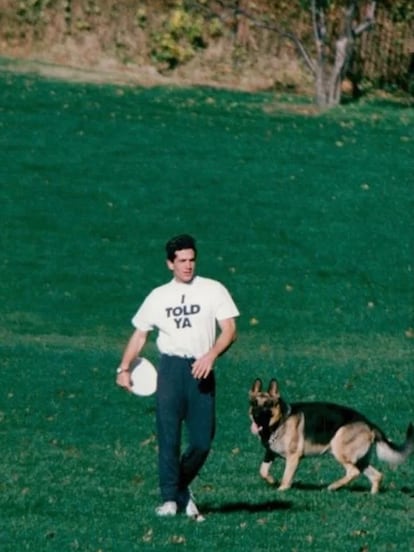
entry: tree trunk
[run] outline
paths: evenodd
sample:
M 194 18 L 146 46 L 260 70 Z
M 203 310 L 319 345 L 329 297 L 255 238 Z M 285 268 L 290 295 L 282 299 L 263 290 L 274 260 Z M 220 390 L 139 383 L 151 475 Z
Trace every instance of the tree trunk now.
M 329 84 L 329 106 L 335 106 L 339 104 L 341 99 L 341 86 L 346 74 L 351 56 L 353 51 L 354 43 L 353 38 L 343 37 L 336 42 L 336 51 L 335 62 L 332 68 L 331 78 Z

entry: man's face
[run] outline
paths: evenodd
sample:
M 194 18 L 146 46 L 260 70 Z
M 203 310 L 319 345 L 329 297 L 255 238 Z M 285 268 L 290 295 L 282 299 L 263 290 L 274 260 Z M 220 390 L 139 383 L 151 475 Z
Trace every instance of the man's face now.
M 175 280 L 182 283 L 187 283 L 191 282 L 194 276 L 195 272 L 196 259 L 195 258 L 195 253 L 193 249 L 185 249 L 177 251 L 175 257 L 173 261 L 167 260 L 167 266 L 173 273 Z

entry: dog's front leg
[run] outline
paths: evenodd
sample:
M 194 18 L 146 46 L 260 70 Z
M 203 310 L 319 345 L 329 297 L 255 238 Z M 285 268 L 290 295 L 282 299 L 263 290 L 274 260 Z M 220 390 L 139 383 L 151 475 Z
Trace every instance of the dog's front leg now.
M 260 466 L 260 468 L 259 472 L 261 477 L 268 483 L 272 485 L 276 482 L 275 481 L 272 475 L 269 474 L 272 463 L 271 461 L 267 462 L 263 461 Z
M 292 481 L 298 466 L 300 459 L 300 453 L 297 453 L 286 456 L 286 461 L 285 468 L 281 483 L 277 490 L 281 491 L 289 489 L 291 487 Z
M 263 460 L 260 466 L 259 472 L 261 477 L 268 483 L 272 485 L 276 482 L 270 474 L 270 469 L 274 460 L 276 456 L 275 453 L 268 448 L 267 447 L 264 455 Z

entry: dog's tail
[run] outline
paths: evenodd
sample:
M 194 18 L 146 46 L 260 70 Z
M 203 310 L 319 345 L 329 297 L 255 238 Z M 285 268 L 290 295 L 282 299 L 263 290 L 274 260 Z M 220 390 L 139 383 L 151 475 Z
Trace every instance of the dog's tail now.
M 395 467 L 405 461 L 414 451 L 414 427 L 412 423 L 410 423 L 407 429 L 405 442 L 401 445 L 397 445 L 388 440 L 381 431 L 376 431 L 376 451 L 379 459 L 390 464 Z

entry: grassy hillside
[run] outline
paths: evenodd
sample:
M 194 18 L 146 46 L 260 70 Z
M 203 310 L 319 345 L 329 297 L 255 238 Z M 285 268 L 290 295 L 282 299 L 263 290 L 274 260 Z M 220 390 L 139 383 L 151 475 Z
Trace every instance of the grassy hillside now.
M 0 408 L 1 459 L 0 464 L 0 543 L 2 551 L 127 551 L 182 546 L 190 550 L 283 550 L 405 552 L 412 544 L 413 459 L 394 471 L 373 460 L 386 476 L 381 494 L 370 497 L 364 478 L 338 493 L 327 493 L 326 487 L 341 471 L 329 456 L 306 460 L 299 468 L 294 488 L 283 495 L 260 481 L 257 471 L 263 453 L 260 444 L 249 432 L 247 395 L 253 378 L 277 376 L 287 400 L 331 400 L 355 406 L 383 428 L 391 438 L 400 443 L 413 413 L 413 206 L 412 166 L 414 117 L 412 110 L 380 99 L 314 116 L 306 100 L 300 107 L 288 97 L 230 92 L 208 89 L 136 88 L 80 85 L 0 73 L 0 194 L 2 209 L 0 300 L 1 369 Z M 158 500 L 153 397 L 138 399 L 115 388 L 114 371 L 131 329 L 130 318 L 149 289 L 168 278 L 162 246 L 172 233 L 193 232 L 200 244 L 199 273 L 224 281 L 240 307 L 239 340 L 218 364 L 218 432 L 210 458 L 193 489 L 207 522 L 196 526 L 185 519 L 157 520 L 153 512 Z M 152 340 L 145 355 L 156 362 L 156 351 Z M 272 468 L 276 479 L 280 479 L 282 461 Z
M 92 81 L 96 80 L 150 85 L 178 83 L 185 86 L 198 84 L 249 91 L 274 90 L 313 94 L 313 77 L 288 35 L 292 32 L 301 39 L 311 57 L 316 58 L 310 9 L 298 1 L 272 3 L 267 0 L 231 2 L 204 2 L 173 0 L 114 1 L 80 0 L 22 0 L 18 2 L 0 0 L 0 56 L 11 59 L 30 61 L 38 72 Z M 373 87 L 412 90 L 412 40 L 414 13 L 410 3 L 405 0 L 378 3 L 374 29 L 357 39 L 351 80 L 356 87 L 353 92 L 368 93 Z M 326 10 L 327 41 L 332 47 L 326 58 L 332 57 L 338 30 L 344 25 L 342 8 L 335 2 L 336 8 Z M 235 4 L 248 12 L 249 18 L 238 15 L 227 7 Z M 355 15 L 355 21 L 364 21 L 363 6 Z M 80 74 L 67 73 L 75 68 Z

